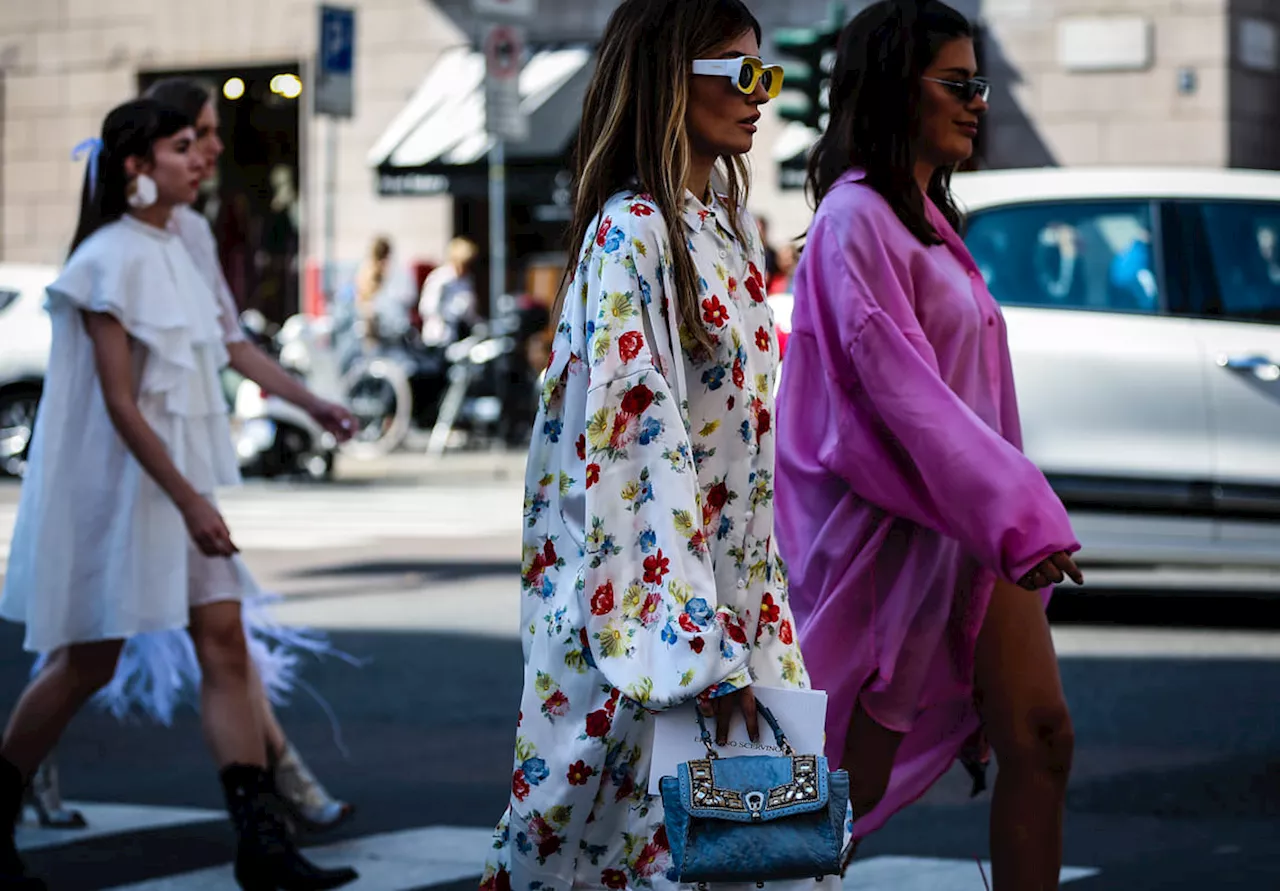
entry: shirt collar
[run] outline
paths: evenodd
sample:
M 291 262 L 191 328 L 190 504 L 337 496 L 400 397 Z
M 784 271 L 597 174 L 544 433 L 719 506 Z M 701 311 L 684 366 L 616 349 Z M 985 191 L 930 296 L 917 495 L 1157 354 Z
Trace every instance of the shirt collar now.
M 695 235 L 701 233 L 704 227 L 710 222 L 718 226 L 724 235 L 729 238 L 735 238 L 731 216 L 722 198 L 712 189 L 705 204 L 686 189 L 684 195 L 683 219 Z

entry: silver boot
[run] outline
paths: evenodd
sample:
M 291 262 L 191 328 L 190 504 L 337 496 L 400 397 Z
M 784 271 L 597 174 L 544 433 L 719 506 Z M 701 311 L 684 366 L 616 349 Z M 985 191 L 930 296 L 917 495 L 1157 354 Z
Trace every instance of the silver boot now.
M 277 792 L 288 808 L 295 822 L 304 829 L 313 833 L 327 832 L 342 824 L 354 814 L 354 807 L 349 803 L 333 798 L 312 773 L 291 743 L 287 743 L 284 751 L 272 759 L 271 770 Z
M 26 792 L 25 803 L 35 811 L 40 825 L 47 828 L 68 829 L 84 828 L 88 824 L 81 812 L 65 807 L 61 799 L 58 768 L 54 756 L 50 755 L 40 766 L 31 780 Z

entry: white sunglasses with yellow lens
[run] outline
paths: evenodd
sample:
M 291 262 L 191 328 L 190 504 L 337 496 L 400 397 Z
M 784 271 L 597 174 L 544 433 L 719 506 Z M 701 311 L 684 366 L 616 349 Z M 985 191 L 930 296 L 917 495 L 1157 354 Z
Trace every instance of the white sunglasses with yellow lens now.
M 762 85 L 770 99 L 776 98 L 781 90 L 784 77 L 784 71 L 781 65 L 765 65 L 760 58 L 749 56 L 728 59 L 696 60 L 691 64 L 693 73 L 699 75 L 724 76 L 732 80 L 739 91 L 747 95 L 754 93 L 758 85 Z

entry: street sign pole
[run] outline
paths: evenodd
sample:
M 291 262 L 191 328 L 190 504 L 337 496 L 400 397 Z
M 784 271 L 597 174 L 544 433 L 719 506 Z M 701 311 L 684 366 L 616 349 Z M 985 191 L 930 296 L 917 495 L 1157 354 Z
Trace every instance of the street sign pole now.
M 480 45 L 485 57 L 486 68 L 485 91 L 486 129 L 493 141 L 488 156 L 489 174 L 488 178 L 490 261 L 489 309 L 491 317 L 508 310 L 505 304 L 508 277 L 506 159 L 507 143 L 527 138 L 527 123 L 520 109 L 519 78 L 525 54 L 525 22 L 534 14 L 535 0 L 473 0 L 473 8 L 479 18 L 480 30 Z
M 313 104 L 314 115 L 327 117 L 325 139 L 326 164 L 323 191 L 323 246 L 322 291 L 326 302 L 335 292 L 336 242 L 336 200 L 338 157 L 337 118 L 351 118 L 354 112 L 354 64 L 355 10 L 348 8 L 321 6 L 319 10 L 319 34 Z

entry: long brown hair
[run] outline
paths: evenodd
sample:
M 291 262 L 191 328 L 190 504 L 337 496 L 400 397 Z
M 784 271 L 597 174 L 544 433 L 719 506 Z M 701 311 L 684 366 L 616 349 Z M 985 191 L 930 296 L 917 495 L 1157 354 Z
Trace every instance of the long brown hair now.
M 740 0 L 624 0 L 611 16 L 599 46 L 596 69 L 589 84 L 573 160 L 573 218 L 568 234 L 569 258 L 552 315 L 558 319 L 565 299 L 565 289 L 577 266 L 579 249 L 611 195 L 632 187 L 652 197 L 666 224 L 677 293 L 675 297 L 681 328 L 694 343 L 709 351 L 713 345 L 698 312 L 698 280 L 693 259 L 687 250 L 682 211 L 691 152 L 685 125 L 692 61 L 750 30 L 761 39 L 760 24 Z M 745 242 L 745 233 L 736 231 L 749 188 L 749 172 L 744 157 L 721 158 L 721 173 L 736 235 Z
M 839 178 L 853 166 L 866 171 L 866 183 L 877 190 L 915 237 L 925 245 L 941 243 L 941 238 L 927 219 L 924 201 L 915 180 L 915 142 L 921 98 L 921 78 L 943 45 L 956 38 L 973 38 L 974 32 L 969 20 L 941 0 L 881 0 L 860 12 L 840 33 L 830 85 L 830 123 L 810 154 L 807 189 L 811 201 L 816 207 Z M 961 229 L 961 216 L 950 193 L 951 167 L 936 170 L 927 193 L 953 227 Z

